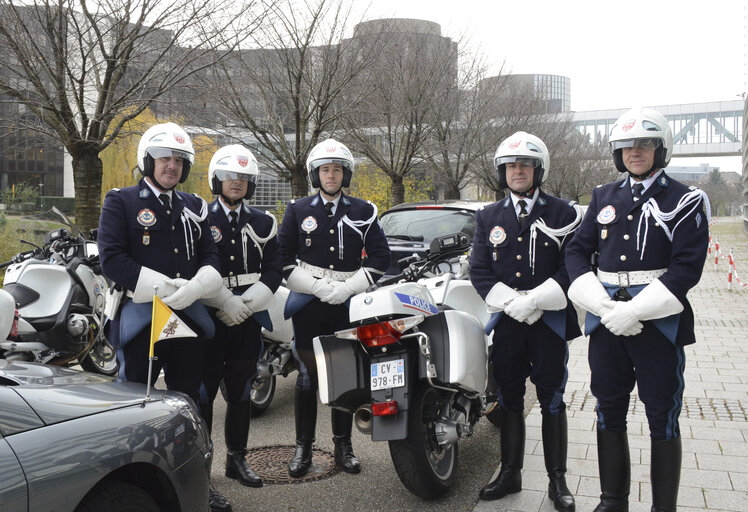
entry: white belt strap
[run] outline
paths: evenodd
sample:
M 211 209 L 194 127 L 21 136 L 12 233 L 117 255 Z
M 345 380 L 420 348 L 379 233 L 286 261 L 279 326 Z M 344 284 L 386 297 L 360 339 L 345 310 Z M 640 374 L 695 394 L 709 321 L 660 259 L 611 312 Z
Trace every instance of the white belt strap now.
M 357 271 L 337 271 L 320 267 L 302 261 L 298 264 L 301 268 L 311 273 L 315 278 L 328 278 L 337 281 L 342 281 L 347 279 L 354 275 Z
M 256 283 L 260 280 L 261 274 L 259 273 L 249 273 L 245 274 L 233 275 L 223 278 L 223 283 L 227 288 L 231 289 L 239 287 L 246 286 Z
M 695 189 L 683 195 L 673 210 L 669 212 L 663 212 L 654 198 L 650 197 L 642 206 L 642 215 L 640 216 L 637 231 L 637 250 L 640 250 L 640 260 L 643 260 L 648 232 L 649 224 L 647 220 L 651 215 L 665 233 L 669 240 L 672 242 L 673 235 L 678 226 L 699 206 L 700 200 L 704 202 L 708 224 L 711 214 L 708 196 L 701 189 Z M 682 211 L 690 207 L 690 209 L 676 224 L 671 233 L 665 222 L 672 220 Z M 640 247 L 640 233 L 643 224 L 644 226 L 644 235 L 641 241 L 641 250 Z
M 640 285 L 645 285 L 650 283 L 665 273 L 668 269 L 660 269 L 637 271 L 606 272 L 598 269 L 597 274 L 598 279 L 603 283 L 622 287 L 626 287 Z
M 579 225 L 583 216 L 582 208 L 575 203 L 574 207 L 576 214 L 575 219 L 568 225 L 558 228 L 552 228 L 548 226 L 542 218 L 538 218 L 530 227 L 530 233 L 529 256 L 533 276 L 535 267 L 535 262 L 537 231 L 539 230 L 551 238 L 558 246 L 560 250 L 564 239 L 563 238 L 575 230 Z

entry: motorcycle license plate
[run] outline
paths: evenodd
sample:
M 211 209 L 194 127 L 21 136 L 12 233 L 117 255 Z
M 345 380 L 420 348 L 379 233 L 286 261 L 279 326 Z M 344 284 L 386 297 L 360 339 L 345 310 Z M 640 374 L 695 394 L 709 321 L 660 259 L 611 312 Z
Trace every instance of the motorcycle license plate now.
M 396 388 L 405 386 L 405 371 L 403 358 L 384 362 L 371 363 L 371 391 L 375 390 Z

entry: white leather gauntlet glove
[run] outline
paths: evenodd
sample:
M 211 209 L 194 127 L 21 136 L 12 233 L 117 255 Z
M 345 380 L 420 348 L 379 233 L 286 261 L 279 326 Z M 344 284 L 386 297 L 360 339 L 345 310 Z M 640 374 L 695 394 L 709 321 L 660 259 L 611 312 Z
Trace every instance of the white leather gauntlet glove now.
M 251 311 L 247 307 L 240 297 L 232 294 L 232 297 L 227 300 L 223 305 L 221 309 L 217 312 L 216 317 L 221 321 L 228 326 L 238 325 L 245 321 L 251 315 Z
M 265 310 L 271 307 L 274 302 L 274 293 L 262 282 L 258 281 L 252 285 L 241 295 L 241 299 L 249 310 L 250 311 L 250 315 L 256 312 Z
M 167 284 L 168 276 L 144 266 L 142 266 L 140 271 L 132 299 L 136 303 L 144 303 L 151 302 L 156 293 L 162 299 L 172 295 L 179 287 L 172 284 Z M 154 291 L 154 286 L 158 286 L 158 291 Z
M 360 293 L 366 290 L 370 283 L 365 270 L 361 268 L 349 278 L 344 281 L 332 281 L 330 284 L 334 287 L 331 293 L 321 298 L 322 301 L 331 304 L 341 304 L 353 295 Z
M 180 286 L 178 290 L 171 295 L 164 299 L 164 303 L 172 309 L 181 310 L 187 308 L 197 300 L 203 298 L 208 298 L 213 297 L 218 294 L 223 286 L 223 282 L 221 277 L 217 270 L 209 265 L 200 268 L 194 277 Z M 182 280 L 167 279 L 165 283 L 169 284 L 178 285 Z
M 289 290 L 314 295 L 321 299 L 332 292 L 332 287 L 328 278 L 319 279 L 315 278 L 309 271 L 297 266 L 288 277 L 286 281 L 286 286 Z

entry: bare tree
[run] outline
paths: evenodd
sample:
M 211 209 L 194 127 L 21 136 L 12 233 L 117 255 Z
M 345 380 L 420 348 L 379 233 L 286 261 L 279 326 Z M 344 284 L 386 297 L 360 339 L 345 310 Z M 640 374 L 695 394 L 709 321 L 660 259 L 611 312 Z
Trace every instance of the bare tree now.
M 445 116 L 447 104 L 443 99 L 457 86 L 457 72 L 458 54 L 457 43 L 440 35 L 437 24 L 415 20 L 390 20 L 370 21 L 357 27 L 357 34 L 365 49 L 371 37 L 382 43 L 367 51 L 376 54 L 376 60 L 361 73 L 355 82 L 359 88 L 368 88 L 356 116 L 349 117 L 347 126 L 356 150 L 362 153 L 392 180 L 392 205 L 402 203 L 404 199 L 403 178 L 423 162 L 422 154 L 429 137 Z
M 311 2 L 285 1 L 270 5 L 269 18 L 253 36 L 253 42 L 259 49 L 242 50 L 218 67 L 211 85 L 224 109 L 223 129 L 236 128 L 226 132 L 240 139 L 248 131 L 262 147 L 260 157 L 280 178 L 291 182 L 294 197 L 306 196 L 308 192 L 305 165 L 307 154 L 322 138 L 334 135 L 342 119 L 350 114 L 361 97 L 346 91 L 352 80 L 372 62 L 373 55 L 364 52 L 355 40 L 344 39 L 344 32 L 351 22 L 352 3 L 345 0 L 316 0 Z
M 4 68 L 0 73 L 0 97 L 25 106 L 33 115 L 12 120 L 58 141 L 71 155 L 75 188 L 76 221 L 84 230 L 96 226 L 100 208 L 102 164 L 98 154 L 116 139 L 124 125 L 157 100 L 166 98 L 190 76 L 203 68 L 218 55 L 226 56 L 253 28 L 237 26 L 238 20 L 247 19 L 252 23 L 259 18 L 247 15 L 250 4 L 225 0 L 179 0 L 172 2 L 153 0 L 100 0 L 94 3 L 83 0 L 42 0 L 34 4 L 4 0 L 0 4 L 0 53 L 3 57 Z M 238 35 L 229 41 L 229 34 Z

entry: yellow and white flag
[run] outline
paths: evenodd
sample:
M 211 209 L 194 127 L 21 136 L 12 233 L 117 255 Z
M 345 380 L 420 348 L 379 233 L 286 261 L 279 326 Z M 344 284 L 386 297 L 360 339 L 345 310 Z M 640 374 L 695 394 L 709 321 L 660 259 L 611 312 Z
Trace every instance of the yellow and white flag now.
M 154 346 L 157 341 L 173 338 L 182 338 L 197 337 L 197 334 L 184 323 L 158 296 L 154 296 L 153 305 L 151 331 L 151 336 L 149 357 L 154 357 Z

